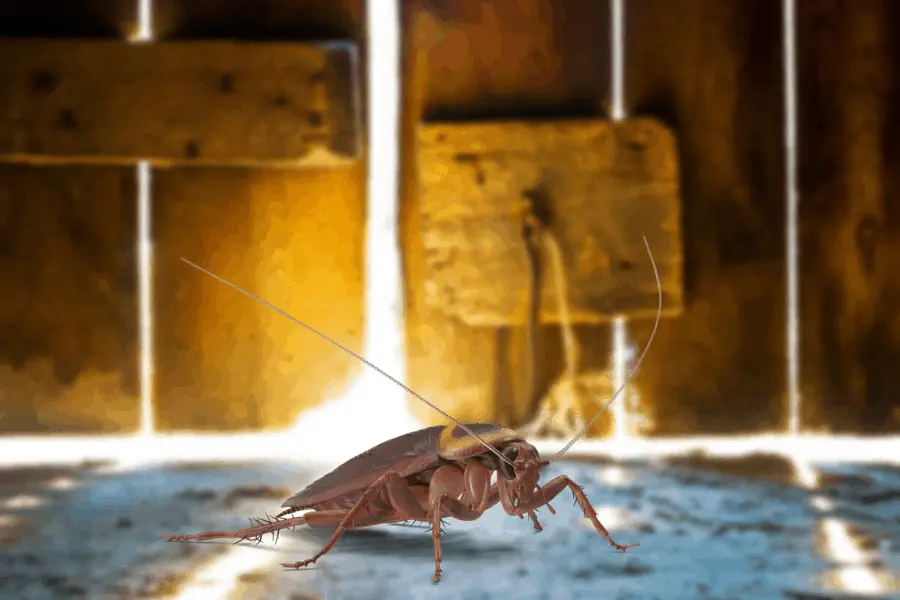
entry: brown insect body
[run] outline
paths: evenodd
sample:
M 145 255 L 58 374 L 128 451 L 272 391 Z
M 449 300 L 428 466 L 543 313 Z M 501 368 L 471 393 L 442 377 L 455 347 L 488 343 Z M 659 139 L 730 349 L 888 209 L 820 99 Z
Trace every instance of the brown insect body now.
M 350 354 L 380 373 L 451 421 L 450 425 L 428 427 L 384 442 L 352 458 L 286 500 L 282 505 L 285 509 L 272 520 L 236 531 L 162 536 L 166 541 L 199 541 L 213 539 L 261 540 L 262 536 L 300 525 L 334 529 L 332 536 L 321 550 L 307 560 L 281 565 L 287 568 L 298 569 L 313 564 L 331 549 L 344 531 L 388 523 L 416 521 L 430 523 L 434 545 L 435 583 L 441 579 L 441 520 L 446 517 L 467 521 L 475 520 L 499 502 L 506 513 L 521 518 L 528 515 L 537 531 L 543 530 L 534 511 L 546 506 L 551 513 L 556 513 L 548 502 L 568 487 L 584 515 L 613 547 L 621 551 L 640 544 L 621 545 L 612 540 L 581 488 L 565 475 L 560 475 L 542 485 L 538 484 L 540 471 L 550 461 L 541 461 L 537 450 L 516 432 L 498 425 L 480 423 L 463 424 L 367 360 L 282 310 L 203 268 L 184 260 L 189 264 L 264 305 Z M 574 444 L 600 415 L 601 411 L 554 458 L 558 458 Z M 659 291 L 658 324 L 662 301 L 658 271 L 653 263 Z M 631 373 L 632 377 L 643 357 L 642 353 Z M 289 516 L 304 510 L 309 511 L 299 516 Z M 620 388 L 606 406 L 619 394 Z
M 462 447 L 454 447 L 448 442 L 441 448 L 442 434 L 448 429 L 458 431 L 454 426 L 432 426 L 397 437 L 382 443 L 350 459 L 286 500 L 282 506 L 299 510 L 316 508 L 326 503 L 359 496 L 380 476 L 390 469 L 412 483 L 422 481 L 421 474 L 429 472 L 440 466 L 485 452 L 485 448 L 476 442 L 473 447 L 469 442 Z M 510 441 L 522 441 L 515 432 L 494 425 L 478 423 L 466 425 L 484 438 L 500 443 Z M 463 431 L 462 435 L 465 442 L 475 441 Z M 455 437 L 451 441 L 458 443 Z

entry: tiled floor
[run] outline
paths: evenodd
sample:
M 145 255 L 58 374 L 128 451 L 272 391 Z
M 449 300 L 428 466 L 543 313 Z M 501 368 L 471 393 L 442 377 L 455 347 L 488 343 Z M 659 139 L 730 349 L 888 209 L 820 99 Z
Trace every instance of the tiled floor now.
M 775 458 L 726 462 L 572 463 L 550 467 L 546 479 L 563 471 L 582 484 L 614 538 L 621 543 L 642 542 L 625 555 L 616 552 L 580 518 L 567 491 L 553 503 L 558 514 L 540 513 L 546 531 L 535 534 L 529 522 L 506 516 L 498 506 L 475 523 L 449 522 L 444 539 L 444 580 L 432 585 L 433 553 L 429 531 L 391 525 L 347 534 L 314 570 L 284 572 L 277 564 L 309 557 L 326 539 L 326 533 L 297 530 L 283 534 L 277 544 L 234 546 L 227 542 L 174 544 L 157 540 L 160 534 L 241 527 L 249 517 L 277 512 L 283 498 L 307 483 L 314 474 L 288 463 L 162 466 L 127 472 L 110 471 L 99 465 L 57 470 L 35 469 L 0 471 L 0 597 L 20 600 L 60 598 L 303 599 L 569 599 L 757 599 L 866 597 L 845 588 L 882 588 L 879 598 L 898 598 L 896 570 L 900 567 L 900 471 L 882 468 L 824 468 L 824 493 L 836 503 L 831 517 L 839 518 L 871 558 L 851 570 L 835 563 L 860 558 L 837 551 L 820 538 L 835 526 L 812 507 L 810 493 L 791 484 L 791 466 Z

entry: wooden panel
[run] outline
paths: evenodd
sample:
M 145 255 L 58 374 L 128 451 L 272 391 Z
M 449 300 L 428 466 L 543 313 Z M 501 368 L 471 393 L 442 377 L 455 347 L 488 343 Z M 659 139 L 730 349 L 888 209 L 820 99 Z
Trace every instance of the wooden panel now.
M 133 170 L 114 168 L 81 169 L 0 166 L 0 355 L 0 431 L 119 431 L 136 429 L 139 415 L 137 397 L 136 213 Z
M 301 409 L 342 390 L 344 374 L 359 368 L 355 360 L 277 314 L 179 261 L 182 256 L 253 292 L 351 347 L 358 346 L 362 325 L 363 188 L 342 172 L 296 172 L 239 170 L 179 169 L 154 171 L 157 374 L 158 419 L 161 428 L 221 429 L 289 425 Z
M 179 163 L 229 165 L 335 166 L 348 164 L 359 152 L 358 89 L 353 44 L 254 44 L 231 42 L 136 44 L 102 41 L 2 40 L 0 48 L 0 161 L 126 164 L 145 159 L 161 165 Z
M 0 428 L 3 432 L 134 431 L 139 423 L 135 230 L 136 204 L 134 169 L 65 167 L 0 166 L 0 348 Z M 114 36 L 129 29 L 138 3 L 115 0 L 33 0 L 0 3 L 0 37 L 63 37 L 98 38 Z M 0 64 L 8 58 L 0 54 Z
M 678 140 L 682 182 L 686 310 L 681 318 L 661 322 L 658 336 L 635 381 L 639 391 L 653 409 L 656 431 L 661 434 L 705 432 L 734 433 L 785 426 L 784 202 L 780 20 L 780 0 L 633 0 L 627 4 L 627 75 L 626 98 L 631 114 L 653 115 L 672 127 Z M 652 322 L 633 323 L 632 342 L 640 348 L 646 342 Z
M 802 382 L 804 423 L 837 431 L 900 431 L 900 369 L 900 316 L 897 311 L 900 294 L 900 208 L 898 201 L 900 160 L 900 98 L 896 79 L 900 62 L 900 8 L 895 3 L 869 0 L 858 2 L 831 0 L 798 4 L 799 52 L 799 94 L 801 181 Z
M 523 236 L 523 216 L 533 204 L 560 243 L 569 296 L 569 312 L 574 322 L 600 322 L 619 314 L 655 318 L 658 306 L 657 282 L 641 236 L 646 234 L 663 283 L 665 313 L 677 314 L 681 307 L 681 251 L 677 161 L 673 136 L 657 122 L 642 119 L 615 124 L 595 118 L 558 121 L 526 121 L 428 124 L 419 137 L 419 175 L 421 184 L 422 238 L 427 269 L 424 291 L 426 303 L 471 326 L 498 326 L 524 323 L 531 269 Z M 551 277 L 543 277 L 541 321 L 559 321 L 555 287 Z
M 404 79 L 401 232 L 405 256 L 404 271 L 408 373 L 411 386 L 460 419 L 488 419 L 506 424 L 518 424 L 536 409 L 523 395 L 521 328 L 472 328 L 426 304 L 424 286 L 426 271 L 420 213 L 416 145 L 422 116 L 430 120 L 453 120 L 602 116 L 608 89 L 607 21 L 608 7 L 605 2 L 569 2 L 562 0 L 480 0 L 462 3 L 441 3 L 428 0 L 411 0 L 404 3 Z M 538 387 L 545 390 L 560 370 L 558 327 L 542 328 L 537 339 L 542 351 Z M 585 361 L 606 361 L 607 327 L 580 329 L 577 334 L 601 340 L 594 347 L 585 349 Z M 418 418 L 437 424 L 441 417 L 412 399 Z
M 608 5 L 603 2 L 573 2 L 569 0 L 480 0 L 462 3 L 427 0 L 406 0 L 407 14 L 413 19 L 407 32 L 409 42 L 416 44 L 419 54 L 415 59 L 423 113 L 428 120 L 486 117 L 586 116 L 602 114 L 609 101 L 604 95 L 609 83 L 608 37 Z
M 298 316 L 357 352 L 362 352 L 364 240 L 366 169 L 361 160 L 346 169 L 306 169 L 302 170 L 183 168 L 153 170 L 154 233 L 156 264 L 156 305 L 157 399 L 161 429 L 228 429 L 285 427 L 304 409 L 341 394 L 363 368 L 358 361 L 233 290 L 190 268 L 179 260 L 182 256 L 213 270 Z M 238 0 L 157 1 L 153 2 L 156 36 L 169 39 L 300 40 L 345 38 L 355 40 L 361 56 L 354 73 L 364 104 L 365 80 L 361 75 L 365 52 L 361 0 L 320 1 L 271 0 L 249 3 Z M 366 111 L 361 110 L 361 129 Z

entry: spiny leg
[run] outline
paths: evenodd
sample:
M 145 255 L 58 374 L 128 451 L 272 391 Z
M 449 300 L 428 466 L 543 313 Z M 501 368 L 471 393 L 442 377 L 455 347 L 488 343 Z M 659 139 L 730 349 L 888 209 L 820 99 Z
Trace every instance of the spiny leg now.
M 461 501 L 445 494 L 439 494 L 432 504 L 432 533 L 434 545 L 435 569 L 433 580 L 436 584 L 440 580 L 442 572 L 441 566 L 442 558 L 440 539 L 440 523 L 443 516 L 451 517 L 463 521 L 475 521 L 485 512 L 481 507 L 471 508 Z
M 533 523 L 534 528 L 536 532 L 540 532 L 544 530 L 537 518 L 535 511 L 528 511 L 528 514 L 531 519 Z
M 282 529 L 290 528 L 307 523 L 308 514 L 303 516 L 287 519 L 277 518 L 270 522 L 234 531 L 224 532 L 207 532 L 192 534 L 168 535 L 160 536 L 162 540 L 173 542 L 192 541 L 203 541 L 215 539 L 234 539 L 240 540 L 259 539 L 264 535 L 277 532 Z M 333 513 L 342 513 L 334 516 L 341 516 L 347 511 L 325 511 Z
M 596 511 L 587 498 L 580 486 L 564 475 L 560 475 L 543 485 L 543 493 L 540 497 L 536 496 L 526 505 L 519 508 L 523 511 L 531 511 L 544 505 L 549 505 L 550 501 L 567 487 L 571 490 L 585 517 L 591 521 L 597 531 L 616 549 L 623 552 L 632 547 L 640 546 L 639 542 L 622 546 L 613 540 L 596 515 Z
M 434 549 L 434 561 L 435 565 L 433 577 L 433 582 L 436 583 L 440 581 L 442 572 L 441 566 L 442 560 L 442 553 L 440 540 L 441 526 L 441 505 L 445 496 L 441 495 L 438 498 L 433 509 L 432 522 L 432 533 Z
M 192 534 L 164 535 L 161 539 L 174 542 L 193 541 L 203 541 L 215 539 L 236 539 L 237 541 L 252 540 L 260 541 L 265 534 L 275 534 L 277 539 L 277 532 L 284 529 L 291 529 L 299 525 L 304 525 L 312 527 L 326 527 L 333 526 L 339 523 L 349 511 L 349 509 L 343 509 L 310 511 L 299 517 L 288 519 L 281 518 L 282 515 L 298 511 L 298 509 L 290 509 L 277 514 L 271 521 L 256 520 L 258 524 L 247 528 L 228 532 L 207 532 Z
M 356 516 L 373 501 L 386 488 L 394 512 L 383 517 L 380 521 L 385 523 L 404 519 L 423 520 L 427 518 L 426 512 L 418 502 L 408 483 L 396 472 L 388 472 L 371 484 L 353 507 L 347 511 L 325 546 L 317 553 L 309 559 L 292 563 L 284 563 L 280 566 L 290 569 L 299 569 L 314 563 L 331 549 L 345 530 L 356 528 Z
M 442 557 L 440 538 L 442 517 L 447 516 L 463 520 L 475 520 L 488 508 L 500 500 L 497 486 L 490 483 L 491 472 L 478 462 L 470 462 L 462 469 L 455 465 L 445 465 L 438 468 L 432 475 L 428 489 L 428 498 L 429 516 L 431 517 L 435 567 L 433 578 L 434 583 L 440 582 L 442 571 L 441 567 Z

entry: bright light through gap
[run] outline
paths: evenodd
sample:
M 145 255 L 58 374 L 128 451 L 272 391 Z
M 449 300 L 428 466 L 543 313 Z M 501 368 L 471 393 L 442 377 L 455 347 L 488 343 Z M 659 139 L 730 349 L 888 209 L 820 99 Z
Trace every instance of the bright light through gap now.
M 624 62 L 625 46 L 624 41 L 625 13 L 624 0 L 610 0 L 610 17 L 611 27 L 610 44 L 611 66 L 611 120 L 620 121 L 626 117 L 625 100 Z M 629 351 L 627 337 L 627 320 L 625 316 L 619 315 L 613 319 L 613 345 L 612 394 L 626 384 Z M 611 407 L 613 418 L 613 438 L 622 439 L 629 436 L 628 410 L 627 406 L 628 390 L 624 389 Z
M 139 331 L 140 435 L 151 436 L 155 432 L 153 385 L 154 374 L 152 292 L 151 183 L 151 168 L 148 161 L 140 161 L 136 167 L 137 190 L 137 230 L 139 313 Z M 135 42 L 149 42 L 152 38 L 152 0 L 138 0 L 137 11 L 138 20 L 137 29 L 130 41 Z
M 405 381 L 405 357 L 403 347 L 403 311 L 401 257 L 397 224 L 399 213 L 399 153 L 401 65 L 400 54 L 400 6 L 396 0 L 381 0 L 368 2 L 367 14 L 369 37 L 369 67 L 368 71 L 369 109 L 368 193 L 366 247 L 366 318 L 364 355 L 400 381 Z M 389 399 L 381 399 L 397 411 L 406 412 L 406 392 L 391 383 L 394 390 Z M 367 370 L 372 375 L 384 380 L 381 375 Z
M 146 161 L 141 161 L 137 168 L 138 202 L 138 259 L 140 362 L 140 403 L 141 411 L 140 430 L 142 435 L 152 435 L 154 431 L 153 406 L 153 391 L 154 363 L 153 359 L 152 276 L 151 204 L 150 164 Z
M 624 80 L 624 73 L 625 65 L 624 61 L 625 47 L 624 37 L 625 19 L 625 13 L 624 0 L 611 0 L 610 8 L 611 34 L 610 44 L 611 64 L 611 117 L 613 121 L 620 121 L 626 118 Z
M 131 41 L 138 42 L 146 42 L 152 40 L 152 0 L 138 0 L 137 9 L 137 29 L 131 37 Z
M 798 434 L 801 426 L 799 376 L 800 346 L 799 319 L 799 275 L 798 216 L 799 196 L 797 180 L 797 96 L 795 0 L 783 0 L 783 38 L 784 58 L 783 65 L 784 83 L 784 130 L 786 221 L 786 336 L 786 366 L 788 413 L 788 432 L 793 435 Z
M 399 143 L 401 63 L 400 56 L 400 8 L 397 0 L 371 0 L 367 6 L 368 56 L 368 191 L 365 258 L 365 323 L 363 356 L 400 381 L 405 381 L 405 367 L 401 257 L 397 224 L 399 212 Z M 317 448 L 332 448 L 346 458 L 386 440 L 421 428 L 421 424 L 411 413 L 405 391 L 378 372 L 363 366 L 359 377 L 342 396 L 301 414 L 293 431 L 296 437 Z M 333 431 L 341 431 L 341 443 L 336 445 Z

